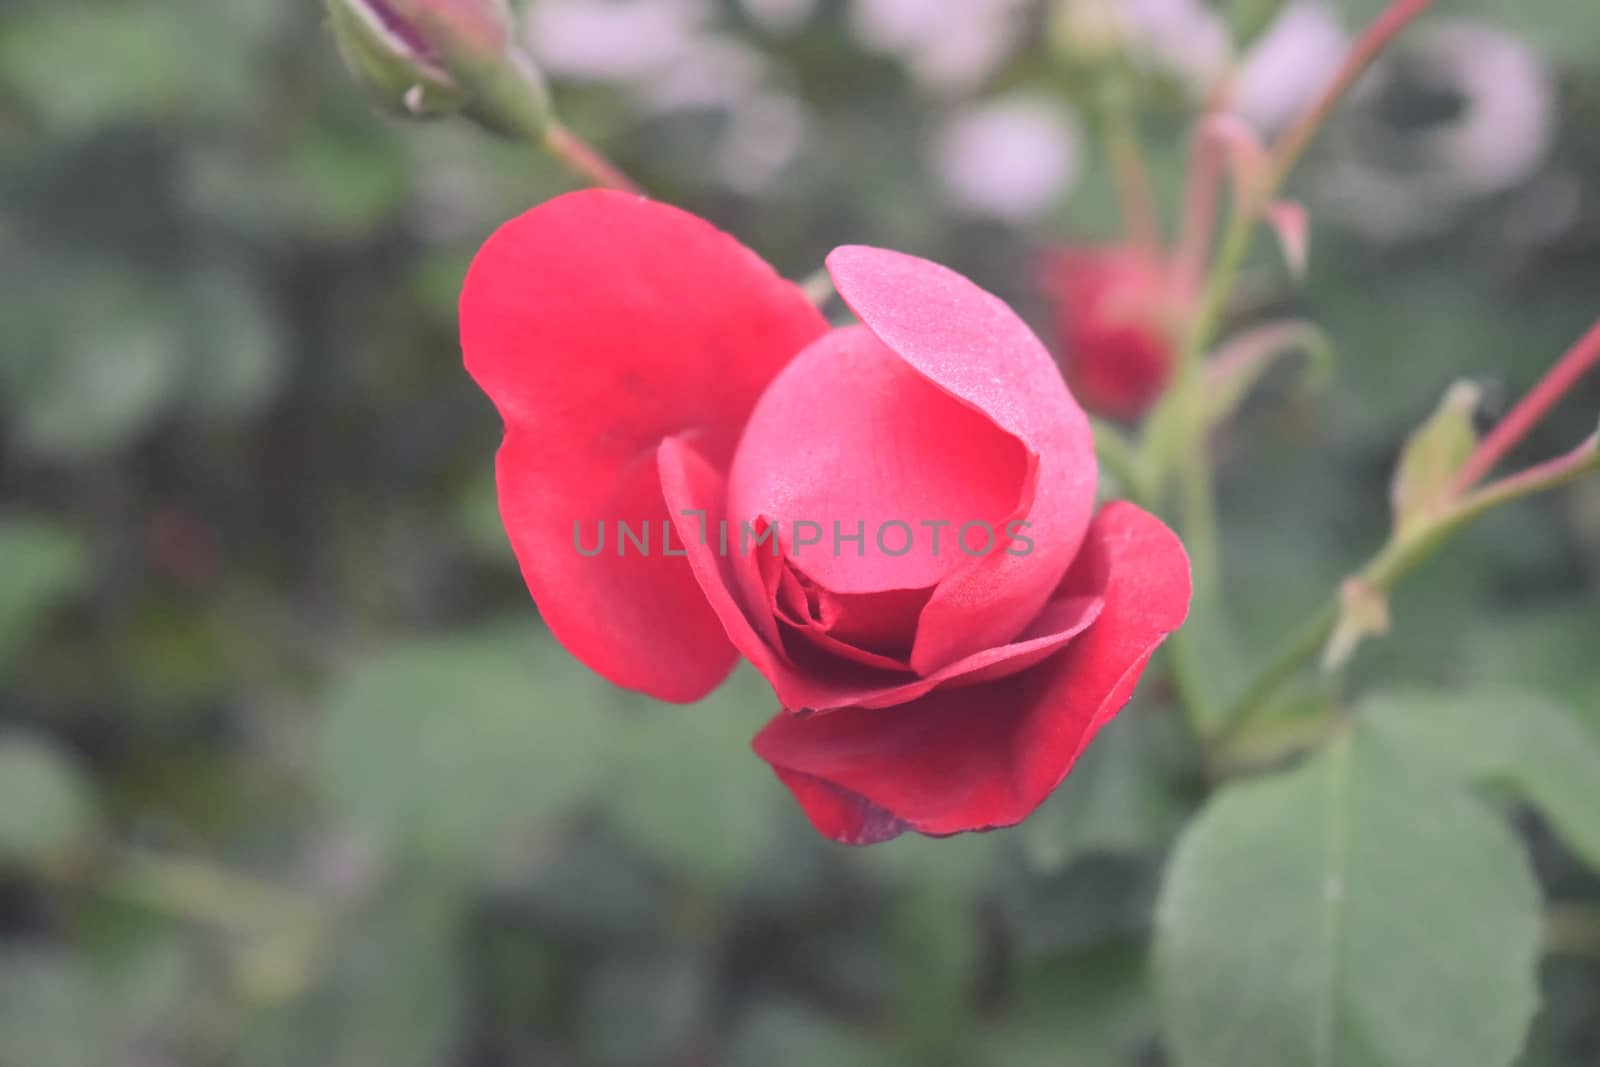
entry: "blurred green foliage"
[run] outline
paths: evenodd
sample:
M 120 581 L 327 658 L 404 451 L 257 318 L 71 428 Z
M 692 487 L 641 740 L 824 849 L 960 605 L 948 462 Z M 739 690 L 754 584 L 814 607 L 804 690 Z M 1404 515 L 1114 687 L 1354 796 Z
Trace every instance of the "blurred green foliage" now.
M 1299 770 L 1227 788 L 1202 813 L 1203 773 L 1178 728 L 1158 670 L 1037 817 L 1015 831 L 850 850 L 818 840 L 747 745 L 773 702 L 748 671 L 699 707 L 670 709 L 617 692 L 578 667 L 540 629 L 494 515 L 492 460 L 499 422 L 458 366 L 453 302 L 468 256 L 496 223 L 567 186 L 551 162 L 453 123 L 411 127 L 376 114 L 347 82 L 315 4 L 9 0 L 0 19 L 0 1067 L 744 1065 L 1504 1065 L 1522 1040 L 1543 898 L 1593 935 L 1599 901 L 1595 736 L 1600 729 L 1600 489 L 1591 483 L 1485 521 L 1395 594 L 1393 635 L 1361 649 L 1350 699 L 1381 685 L 1350 737 Z M 1226 579 L 1242 662 L 1253 662 L 1385 536 L 1388 477 L 1401 442 L 1455 378 L 1478 378 L 1502 410 L 1594 316 L 1600 276 L 1600 21 L 1590 0 L 1462 5 L 1534 42 L 1559 88 L 1553 141 L 1537 172 L 1494 196 L 1466 201 L 1442 231 L 1384 242 L 1333 219 L 1315 227 L 1310 286 L 1292 292 L 1263 258 L 1236 324 L 1291 311 L 1324 327 L 1339 349 L 1336 385 L 1308 400 L 1275 374 L 1220 437 Z M 801 152 L 759 194 L 732 190 L 706 173 L 714 112 L 644 113 L 615 88 L 557 83 L 562 110 L 659 195 L 711 216 L 797 278 L 843 241 L 889 244 L 951 263 L 1048 323 L 1029 282 L 1033 252 L 1048 241 L 1116 232 L 1108 175 L 1090 145 L 1078 189 L 1031 231 L 965 216 L 942 199 L 927 141 L 952 104 L 850 37 L 843 0 L 780 34 L 725 0 L 707 18 L 763 52 L 813 115 Z M 1525 1067 L 1579 1067 L 1600 1058 L 1600 963 L 1582 936 L 1550 946 Z M 1166 91 L 1146 101 L 1157 187 L 1179 188 L 1182 120 Z M 1549 455 L 1591 430 L 1600 394 L 1592 383 L 1526 449 Z M 1062 93 L 1039 35 L 993 81 Z M 1267 1004 L 1304 996 L 1322 1029 L 1277 1030 Z M 1147 964 L 1158 896 L 1171 941 Z M 1553 230 L 1536 209 L 1584 189 Z M 1350 148 L 1337 141 L 1306 161 L 1309 174 Z

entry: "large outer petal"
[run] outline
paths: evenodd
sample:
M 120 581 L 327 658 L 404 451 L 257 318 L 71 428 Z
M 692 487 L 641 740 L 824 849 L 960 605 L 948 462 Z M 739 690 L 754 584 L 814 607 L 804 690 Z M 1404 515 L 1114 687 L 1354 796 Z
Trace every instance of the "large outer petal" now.
M 697 700 L 720 682 L 738 658 L 682 557 L 663 555 L 658 544 L 667 512 L 656 471 L 655 447 L 667 435 L 690 434 L 707 454 L 725 463 L 748 414 L 764 388 L 789 359 L 826 330 L 826 323 L 801 292 L 729 235 L 678 209 L 614 192 L 586 191 L 555 198 L 503 226 L 483 245 L 468 274 L 461 299 L 461 333 L 467 368 L 498 408 L 508 429 L 497 465 L 501 512 L 527 585 L 555 636 L 584 663 L 617 684 L 672 701 Z M 653 528 L 652 553 L 617 557 L 616 522 L 648 520 Z M 600 522 L 610 535 L 604 553 L 587 559 L 574 548 L 575 521 L 591 546 Z
M 1059 591 L 1060 596 L 1102 595 L 1105 608 L 1097 621 L 1059 653 L 1031 669 L 997 681 L 960 688 L 943 688 L 911 703 L 883 709 L 844 709 L 825 716 L 799 717 L 780 712 L 755 739 L 754 748 L 789 786 L 819 832 L 846 843 L 869 844 L 909 830 L 938 835 L 1012 825 L 1024 819 L 1055 789 L 1096 732 L 1128 701 L 1152 652 L 1186 617 L 1190 593 L 1189 561 L 1178 539 L 1156 518 L 1131 505 L 1119 503 L 1104 508 L 1085 537 L 1083 550 Z
M 1024 444 L 1036 464 L 1036 486 L 1030 510 L 1016 517 L 1027 520 L 1034 549 L 1025 556 L 1000 552 L 972 561 L 942 581 L 921 615 L 911 664 L 924 674 L 961 656 L 1008 642 L 1038 614 L 1076 555 L 1094 506 L 1097 467 L 1088 420 L 1068 391 L 1052 358 L 1032 332 L 1004 303 L 955 272 L 913 256 L 852 245 L 834 250 L 826 264 L 841 296 L 875 335 L 926 379 L 984 415 Z

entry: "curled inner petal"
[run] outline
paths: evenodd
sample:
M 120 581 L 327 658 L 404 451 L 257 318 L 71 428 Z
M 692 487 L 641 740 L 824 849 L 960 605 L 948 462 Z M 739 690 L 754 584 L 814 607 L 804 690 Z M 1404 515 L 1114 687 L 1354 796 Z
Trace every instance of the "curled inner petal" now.
M 1030 463 L 1023 444 L 989 419 L 928 382 L 864 328 L 835 329 L 802 352 L 772 382 L 753 411 L 734 458 L 729 484 L 729 515 L 742 522 L 761 519 L 775 525 L 786 555 L 817 585 L 841 596 L 931 588 L 992 539 L 981 530 L 1000 531 L 1023 495 Z M 963 526 L 973 535 L 964 549 L 959 540 Z
M 1070 595 L 1042 612 L 1012 640 L 965 655 L 928 672 L 905 671 L 900 663 L 870 658 L 871 654 L 853 646 L 849 656 L 840 648 L 818 648 L 816 624 L 823 618 L 820 593 L 814 603 L 797 578 L 785 586 L 781 561 L 760 553 L 752 598 L 741 595 L 735 566 L 750 559 L 720 553 L 717 539 L 698 536 L 702 515 L 713 528 L 723 519 L 720 502 L 726 498 L 725 480 L 716 467 L 696 446 L 682 436 L 665 440 L 657 454 L 661 485 L 694 576 L 730 640 L 770 681 L 781 704 L 791 711 L 820 712 L 853 707 L 889 708 L 940 688 L 1000 678 L 1032 666 L 1067 644 L 1094 622 L 1103 606 L 1092 592 Z

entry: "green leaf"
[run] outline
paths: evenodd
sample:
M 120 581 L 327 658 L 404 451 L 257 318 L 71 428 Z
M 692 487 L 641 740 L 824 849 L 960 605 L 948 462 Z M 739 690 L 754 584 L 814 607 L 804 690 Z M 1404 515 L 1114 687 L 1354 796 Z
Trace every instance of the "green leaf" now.
M 687 1061 L 708 1010 L 713 987 L 711 970 L 703 958 L 682 952 L 660 954 L 630 954 L 608 959 L 586 977 L 575 1013 L 581 1062 L 596 1067 L 639 1067 L 649 1064 Z
M 0 590 L 0 663 L 4 663 L 19 647 L 41 615 L 80 587 L 86 576 L 87 560 L 82 544 L 70 530 L 40 520 L 0 520 Z
M 1057 873 L 1081 856 L 1097 853 L 1132 854 L 1160 849 L 1176 830 L 1180 816 L 1180 804 L 1167 778 L 1163 749 L 1173 740 L 1161 734 L 1172 719 L 1144 713 L 1137 707 L 1128 709 L 1106 726 L 1078 759 L 1067 778 L 1018 831 L 1026 858 L 1035 871 Z
M 1205 396 L 1208 425 L 1217 425 L 1232 417 L 1246 398 L 1277 361 L 1297 353 L 1303 353 L 1306 359 L 1299 388 L 1301 395 L 1311 395 L 1331 381 L 1334 358 L 1333 344 L 1326 334 L 1312 324 L 1296 320 L 1286 320 L 1262 325 L 1232 338 L 1215 353 L 1205 366 L 1206 382 Z
M 759 1004 L 735 1025 L 726 1062 L 731 1067 L 888 1067 L 900 1061 L 862 1032 L 800 1006 L 785 1001 Z
M 1117 1067 L 1146 1062 L 1140 1055 L 1154 1030 L 1149 991 L 1147 955 L 1138 942 L 1113 942 L 1081 952 L 1055 956 L 1017 976 L 1006 1016 L 977 1029 L 969 1062 L 981 1067 Z
M 186 377 L 183 400 L 190 411 L 203 419 L 220 425 L 256 414 L 273 398 L 287 377 L 288 366 L 282 329 L 260 288 L 239 270 L 224 268 L 208 270 L 188 282 L 185 310 L 189 331 L 189 372 Z
M 612 757 L 617 719 L 604 702 L 613 694 L 532 627 L 504 626 L 446 638 L 401 644 L 348 670 L 329 695 L 319 743 L 323 788 L 339 812 L 358 827 L 386 841 L 448 863 L 486 857 L 518 833 L 568 813 L 574 804 L 595 790 Z
M 767 685 L 756 671 L 745 667 L 704 702 L 687 709 L 651 703 L 640 707 L 628 727 L 621 768 L 609 787 L 605 807 L 611 823 L 626 840 L 686 874 L 716 885 L 735 885 L 749 873 L 771 843 L 774 808 L 787 798 L 768 767 L 750 752 L 750 740 L 777 706 Z
M 1295 770 L 1223 789 L 1192 824 L 1173 857 L 1158 907 L 1155 954 L 1166 1037 L 1180 1067 L 1506 1067 L 1517 1053 L 1536 1007 L 1536 975 L 1541 925 L 1538 889 L 1519 843 L 1499 821 L 1452 780 L 1406 760 L 1377 737 L 1360 730 L 1340 736 L 1313 759 Z
M 1563 708 L 1540 697 L 1510 689 L 1478 688 L 1463 693 L 1409 692 L 1375 697 L 1362 709 L 1366 727 L 1417 762 L 1430 765 L 1469 782 L 1503 785 L 1539 811 L 1573 852 L 1600 872 L 1600 808 L 1595 801 L 1600 782 L 1600 742 Z
M 118 1067 L 146 1059 L 156 1062 L 176 1062 L 176 1048 L 169 1033 L 175 1020 L 192 1017 L 202 991 L 195 989 L 193 961 L 176 942 L 155 941 L 142 944 L 129 953 L 97 958 L 45 948 L 0 947 L 0 1065 L 22 1067 Z
M 1451 485 L 1458 471 L 1476 446 L 1477 440 L 1472 418 L 1480 403 L 1481 390 L 1475 383 L 1462 381 L 1452 385 L 1432 415 L 1408 439 L 1403 449 L 1391 486 L 1391 502 L 1396 536 L 1402 536 L 1432 521 L 1449 501 Z
M 461 956 L 460 933 L 464 901 L 453 888 L 414 879 L 393 884 L 335 925 L 329 940 L 312 945 L 303 964 L 316 966 L 316 983 L 300 996 L 250 1016 L 235 1062 L 242 1067 L 296 1067 L 313 1062 L 321 1067 L 430 1067 L 449 1062 L 465 1005 L 466 977 Z M 291 941 L 286 947 L 299 954 L 307 948 Z
M 1184 700 L 1192 709 L 1197 722 L 1208 736 L 1220 728 L 1224 710 L 1236 694 L 1230 687 L 1239 687 L 1241 679 L 1250 678 L 1250 665 L 1216 583 L 1197 583 L 1194 588 L 1187 624 L 1173 635 L 1169 653 L 1173 671 Z
M 93 832 L 97 823 L 96 810 L 88 785 L 76 768 L 57 750 L 38 739 L 14 732 L 0 734 L 0 870 L 13 864 L 29 867 L 46 865 L 84 842 Z
M 971 1014 L 970 980 L 980 955 L 979 932 L 971 899 L 936 883 L 923 883 L 901 894 L 889 922 L 893 961 L 896 1016 L 907 1047 L 916 1050 L 923 1062 L 958 1039 Z
M 1044 957 L 1147 936 L 1151 926 L 1160 873 L 1160 858 L 1149 856 L 1117 856 L 1102 854 L 1085 857 L 1058 874 L 1044 879 L 1012 863 L 999 886 L 986 896 L 993 913 L 1014 932 L 1019 956 Z
M 1594 603 L 1579 590 L 1575 599 L 1552 606 L 1535 606 L 1514 612 L 1483 613 L 1474 619 L 1463 650 L 1452 657 L 1465 668 L 1464 684 L 1513 685 L 1524 692 L 1537 692 L 1556 700 L 1578 717 L 1592 735 L 1600 735 L 1600 702 L 1593 698 L 1600 689 L 1600 659 L 1593 655 Z
M 515 569 L 515 560 L 500 513 L 497 489 L 493 470 L 488 467 L 461 487 L 452 514 L 455 529 L 474 554 L 492 562 L 505 565 L 509 569 Z
M 100 1067 L 110 1061 L 112 1041 L 101 1012 L 103 1005 L 89 969 L 78 959 L 60 952 L 8 950 L 0 952 L 0 1063 L 60 1067 Z
M 186 357 L 182 334 L 172 307 L 150 283 L 113 271 L 87 273 L 79 282 L 71 323 L 58 325 L 46 348 L 36 353 L 23 374 L 14 414 L 17 439 L 26 451 L 53 461 L 81 461 L 103 457 L 144 433 L 182 392 Z
M 0 33 L 0 63 L 16 93 L 41 115 L 51 130 L 75 135 L 120 121 L 169 120 L 175 115 L 235 116 L 247 112 L 255 83 L 251 69 L 282 29 L 283 10 L 266 10 L 271 5 L 219 5 L 197 0 L 170 0 L 162 5 L 31 5 L 35 10 L 16 13 Z
M 904 892 L 920 884 L 931 882 L 957 892 L 976 893 L 990 887 L 1005 868 L 1013 831 L 1002 830 L 983 834 L 965 834 L 943 839 L 914 834 L 908 834 L 851 854 L 846 858 L 867 876 L 891 891 Z

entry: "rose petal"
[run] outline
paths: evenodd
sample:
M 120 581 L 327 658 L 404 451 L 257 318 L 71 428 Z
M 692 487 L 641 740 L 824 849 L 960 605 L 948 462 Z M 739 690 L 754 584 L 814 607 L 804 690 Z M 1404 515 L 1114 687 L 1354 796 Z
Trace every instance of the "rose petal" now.
M 497 406 L 508 428 L 497 466 L 502 516 L 529 589 L 555 636 L 584 663 L 617 684 L 672 701 L 696 700 L 719 683 L 737 659 L 683 558 L 660 552 L 661 523 L 668 518 L 655 465 L 656 446 L 667 434 L 694 433 L 705 453 L 725 462 L 756 398 L 785 363 L 827 327 L 796 286 L 779 278 L 758 256 L 704 221 L 671 207 L 614 192 L 586 191 L 557 198 L 504 225 L 484 244 L 467 276 L 461 300 L 461 334 L 468 370 Z M 617 557 L 616 523 L 629 519 L 649 522 L 656 542 L 650 553 Z M 603 523 L 611 537 L 604 552 L 589 559 L 575 550 L 575 522 L 589 546 Z
M 793 560 L 822 587 L 842 595 L 929 588 L 969 559 L 956 545 L 958 527 L 975 519 L 997 528 L 1017 508 L 1031 464 L 1019 440 L 921 376 L 867 330 L 858 326 L 835 330 L 812 344 L 779 373 L 755 407 L 735 455 L 729 482 L 729 519 L 750 520 L 763 516 L 775 522 Z M 796 524 L 808 523 L 822 542 L 809 547 L 796 541 Z M 908 641 L 916 616 L 906 619 Z
M 974 686 L 940 689 L 915 702 L 879 709 L 847 708 L 822 717 L 779 714 L 755 737 L 754 751 L 773 766 L 821 833 L 847 843 L 872 843 L 908 830 L 937 835 L 1012 825 L 1024 819 L 1054 790 L 1097 730 L 1127 702 L 1153 650 L 1186 616 L 1190 592 L 1189 562 L 1179 541 L 1160 521 L 1129 504 L 1111 504 L 1095 519 L 1078 560 L 1062 585 L 1062 595 L 1103 595 L 1105 608 L 1099 619 L 1061 652 L 1031 670 Z
M 784 558 L 773 595 L 773 615 L 780 622 L 778 639 L 794 659 L 798 656 L 792 639 L 798 637 L 811 648 L 876 668 L 910 675 L 909 650 L 915 622 L 932 589 L 892 590 L 868 594 L 836 594 L 819 586 L 790 561 Z
M 1032 504 L 1008 518 L 1026 520 L 1033 549 L 1023 556 L 1001 551 L 966 560 L 939 585 L 920 618 L 912 665 L 924 674 L 967 654 L 1007 643 L 1037 616 L 1076 554 L 1093 510 L 1097 468 L 1088 421 L 1066 388 L 1052 358 L 1024 323 L 1002 302 L 957 273 L 913 256 L 853 245 L 830 253 L 827 265 L 838 292 L 866 326 L 915 371 L 948 394 L 981 413 L 1024 445 L 1035 462 Z
M 842 708 L 889 707 L 913 700 L 940 686 L 963 684 L 969 680 L 992 680 L 1029 667 L 1065 645 L 1095 621 L 1103 605 L 1094 589 L 1066 590 L 1015 641 L 975 652 L 921 678 L 867 668 L 858 663 L 820 653 L 810 656 L 794 655 L 765 641 L 737 591 L 733 570 L 737 555 L 720 551 L 720 531 L 724 519 L 718 506 L 725 493 L 725 480 L 705 457 L 684 438 L 668 438 L 658 451 L 662 488 L 695 576 L 706 598 L 724 626 L 728 639 L 765 675 L 785 709 L 810 713 Z

